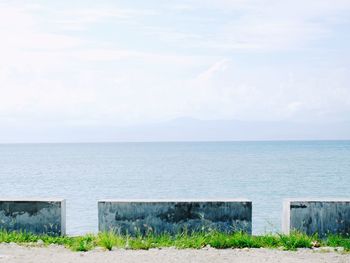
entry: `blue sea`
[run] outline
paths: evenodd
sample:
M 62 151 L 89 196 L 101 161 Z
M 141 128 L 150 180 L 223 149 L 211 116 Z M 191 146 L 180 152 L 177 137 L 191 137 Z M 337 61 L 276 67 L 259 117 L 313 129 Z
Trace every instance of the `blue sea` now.
M 148 143 L 110 143 L 78 144 L 0 144 L 0 175 L 1 181 L 0 198 L 11 197 L 61 197 L 67 199 L 67 233 L 73 235 L 97 231 L 97 200 L 106 198 L 139 199 L 207 199 L 248 198 L 253 201 L 253 233 L 257 234 L 281 230 L 282 199 L 290 197 L 350 197 L 350 141 L 276 141 L 274 142 L 190 142 Z

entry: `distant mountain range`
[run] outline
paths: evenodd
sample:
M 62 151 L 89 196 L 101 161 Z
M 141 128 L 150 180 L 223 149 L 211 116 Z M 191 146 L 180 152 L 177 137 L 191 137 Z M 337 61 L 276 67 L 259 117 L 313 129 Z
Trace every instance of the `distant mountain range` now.
M 284 122 L 266 122 L 227 120 L 201 120 L 189 118 L 180 118 L 165 122 L 124 127 L 116 125 L 104 126 L 74 126 L 42 128 L 25 128 L 11 129 L 6 127 L 2 128 L 0 141 L 1 143 L 24 142 L 114 142 L 137 141 L 224 141 L 247 140 L 350 140 L 350 122 L 340 122 L 326 123 L 316 122 L 312 123 Z
M 184 118 L 180 118 L 167 122 L 147 125 L 116 129 L 115 132 L 116 139 L 138 141 L 220 141 L 243 140 L 327 140 L 338 139 L 342 140 L 350 139 L 350 123 L 305 123 L 283 122 L 250 122 L 231 120 L 203 120 Z

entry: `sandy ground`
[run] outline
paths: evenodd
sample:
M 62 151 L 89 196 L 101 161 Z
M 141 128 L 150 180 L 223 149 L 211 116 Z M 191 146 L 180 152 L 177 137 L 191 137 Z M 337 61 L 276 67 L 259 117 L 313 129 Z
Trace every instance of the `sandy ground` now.
M 156 263 L 175 262 L 243 262 L 251 263 L 272 262 L 291 262 L 295 263 L 302 262 L 307 262 L 311 263 L 316 262 L 350 262 L 350 253 L 330 252 L 327 249 L 316 251 L 304 249 L 293 252 L 282 251 L 276 249 L 272 250 L 266 249 L 232 249 L 218 250 L 210 248 L 195 250 L 188 249 L 184 250 L 168 249 L 152 249 L 147 251 L 137 250 L 139 251 L 123 250 L 105 251 L 101 249 L 97 249 L 87 252 L 73 252 L 60 246 L 38 247 L 29 247 L 19 246 L 15 244 L 0 244 L 0 263 L 50 263 L 57 262 L 91 263 L 96 262 L 100 263 L 119 262 L 152 262 Z

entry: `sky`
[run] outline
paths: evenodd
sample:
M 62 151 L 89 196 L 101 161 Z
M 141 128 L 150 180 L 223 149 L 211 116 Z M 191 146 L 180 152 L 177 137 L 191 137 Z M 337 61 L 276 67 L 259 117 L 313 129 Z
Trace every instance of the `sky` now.
M 320 129 L 317 124 L 334 125 L 339 133 L 350 121 L 350 0 L 290 0 L 248 0 L 131 1 L 67 1 L 38 1 L 0 0 L 0 142 L 63 141 L 78 140 L 79 134 L 87 130 L 103 134 L 103 129 L 135 127 L 142 129 L 143 125 L 166 123 L 179 119 L 209 121 L 231 120 L 252 123 L 258 122 L 275 123 L 316 123 L 314 130 Z M 118 140 L 118 136 L 105 138 L 101 135 L 98 140 Z M 124 135 L 123 140 L 131 139 Z

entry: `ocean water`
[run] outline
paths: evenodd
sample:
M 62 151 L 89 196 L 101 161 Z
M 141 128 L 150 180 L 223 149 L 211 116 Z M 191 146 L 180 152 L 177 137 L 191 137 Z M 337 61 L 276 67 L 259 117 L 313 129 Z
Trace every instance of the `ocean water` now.
M 107 198 L 189 199 L 250 198 L 253 202 L 253 233 L 257 234 L 281 230 L 282 199 L 290 197 L 350 197 L 350 141 L 279 141 L 277 142 L 214 142 L 128 143 L 74 144 L 14 144 L 0 145 L 0 198 L 11 197 L 61 197 L 67 199 L 67 232 L 72 235 L 97 231 L 97 200 Z

